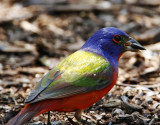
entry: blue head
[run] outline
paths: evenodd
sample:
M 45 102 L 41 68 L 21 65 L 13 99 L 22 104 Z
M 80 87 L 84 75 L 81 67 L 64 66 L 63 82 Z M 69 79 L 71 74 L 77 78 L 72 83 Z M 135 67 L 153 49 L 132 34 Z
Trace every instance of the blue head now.
M 106 57 L 114 57 L 112 58 L 117 59 L 126 51 L 135 51 L 142 50 L 146 49 L 137 42 L 137 41 L 132 38 L 126 33 L 122 31 L 119 29 L 112 27 L 105 27 L 107 28 L 103 28 L 94 33 L 86 42 L 82 47 L 81 49 L 86 51 L 90 51 Z

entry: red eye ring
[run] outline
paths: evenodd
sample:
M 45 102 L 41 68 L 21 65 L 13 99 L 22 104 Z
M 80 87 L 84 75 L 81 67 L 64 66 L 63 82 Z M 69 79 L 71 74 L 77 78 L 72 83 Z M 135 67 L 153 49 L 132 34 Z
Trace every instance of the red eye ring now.
M 114 35 L 112 40 L 116 43 L 120 43 L 121 39 L 121 36 L 119 35 L 115 35 L 117 34 Z

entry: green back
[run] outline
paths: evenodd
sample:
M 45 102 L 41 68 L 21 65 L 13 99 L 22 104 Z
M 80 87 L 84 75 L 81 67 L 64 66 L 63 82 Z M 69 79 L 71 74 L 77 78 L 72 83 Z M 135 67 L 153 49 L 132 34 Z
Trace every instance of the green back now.
M 28 97 L 26 100 L 27 103 L 31 103 L 47 99 L 59 98 L 63 98 L 77 94 L 89 92 L 97 89 L 98 88 L 102 89 L 103 88 L 107 86 L 112 80 L 112 68 L 108 60 L 104 59 L 103 57 L 91 52 L 79 51 L 77 51 L 62 61 L 46 75 L 45 75 Z

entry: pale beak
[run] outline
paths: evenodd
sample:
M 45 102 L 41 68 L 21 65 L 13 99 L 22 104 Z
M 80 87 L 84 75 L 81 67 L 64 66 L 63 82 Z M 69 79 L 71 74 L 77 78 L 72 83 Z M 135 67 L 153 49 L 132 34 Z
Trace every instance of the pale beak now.
M 124 46 L 125 46 L 127 51 L 131 51 L 136 52 L 140 50 L 146 50 L 141 44 L 132 38 L 130 36 L 130 40 L 125 43 Z

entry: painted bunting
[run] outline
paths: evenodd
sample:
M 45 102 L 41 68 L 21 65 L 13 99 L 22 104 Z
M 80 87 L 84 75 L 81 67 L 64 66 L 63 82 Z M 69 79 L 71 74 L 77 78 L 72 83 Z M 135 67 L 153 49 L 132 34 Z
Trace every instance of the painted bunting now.
M 45 112 L 50 111 L 71 112 L 75 112 L 75 118 L 80 121 L 82 111 L 90 106 L 99 100 L 108 93 L 115 84 L 117 80 L 118 74 L 118 61 L 120 57 L 124 52 L 128 51 L 132 51 L 145 50 L 145 48 L 132 38 L 126 33 L 116 28 L 111 27 L 107 27 L 99 30 L 92 35 L 80 49 L 66 58 L 50 71 L 41 79 L 37 85 L 32 91 L 25 101 L 26 105 L 16 116 L 7 123 L 7 125 L 21 125 L 29 120 L 33 117 Z

